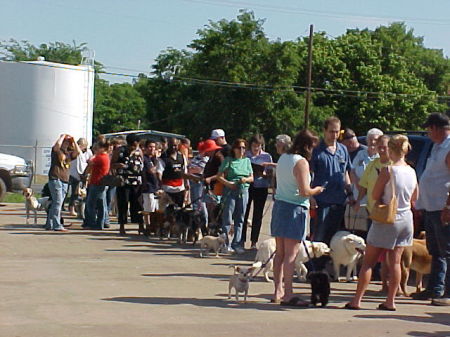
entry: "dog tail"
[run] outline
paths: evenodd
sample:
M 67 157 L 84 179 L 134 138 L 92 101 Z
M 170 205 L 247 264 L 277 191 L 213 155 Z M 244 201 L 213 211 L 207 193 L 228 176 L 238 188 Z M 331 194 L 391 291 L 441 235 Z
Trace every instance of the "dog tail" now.
M 252 266 L 252 267 L 257 268 L 261 268 L 263 263 L 261 261 L 257 261 L 253 263 Z

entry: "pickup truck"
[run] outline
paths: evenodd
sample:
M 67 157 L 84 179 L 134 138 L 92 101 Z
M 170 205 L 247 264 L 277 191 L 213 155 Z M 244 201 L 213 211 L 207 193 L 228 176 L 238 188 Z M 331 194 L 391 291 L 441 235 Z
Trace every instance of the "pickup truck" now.
M 0 202 L 5 198 L 6 192 L 20 192 L 23 188 L 30 187 L 32 182 L 33 174 L 33 166 L 32 162 L 16 156 L 5 154 L 0 153 Z

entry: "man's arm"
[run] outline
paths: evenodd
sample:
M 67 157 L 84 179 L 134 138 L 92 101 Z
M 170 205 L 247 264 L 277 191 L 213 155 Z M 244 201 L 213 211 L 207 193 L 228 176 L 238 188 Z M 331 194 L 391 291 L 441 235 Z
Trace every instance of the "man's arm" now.
M 449 151 L 446 157 L 446 164 L 448 169 L 450 170 L 450 151 Z

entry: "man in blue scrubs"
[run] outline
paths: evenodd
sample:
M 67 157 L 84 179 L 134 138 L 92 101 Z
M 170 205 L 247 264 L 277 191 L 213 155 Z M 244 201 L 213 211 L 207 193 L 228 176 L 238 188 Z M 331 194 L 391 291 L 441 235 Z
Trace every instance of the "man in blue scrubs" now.
M 340 133 L 341 123 L 337 117 L 329 117 L 324 124 L 324 137 L 318 147 L 314 149 L 311 162 L 311 169 L 314 175 L 312 183 L 312 187 L 319 186 L 326 186 L 325 191 L 315 197 L 317 205 L 317 219 L 316 223 L 312 228 L 312 234 L 314 241 L 324 242 L 330 244 L 331 239 L 335 233 L 339 230 L 344 217 L 347 198 L 351 199 L 351 188 L 349 174 L 352 168 L 349 154 L 345 146 L 337 141 Z

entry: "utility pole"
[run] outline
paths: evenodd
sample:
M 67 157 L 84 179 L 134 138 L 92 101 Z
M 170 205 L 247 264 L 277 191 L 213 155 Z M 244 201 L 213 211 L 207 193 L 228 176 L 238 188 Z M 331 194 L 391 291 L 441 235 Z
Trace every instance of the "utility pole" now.
M 310 100 L 311 102 L 311 89 L 312 67 L 312 60 L 313 38 L 313 26 L 311 23 L 310 27 L 310 31 L 308 45 L 308 59 L 307 80 L 306 100 L 305 102 L 304 123 L 304 129 L 307 129 L 309 126 Z

